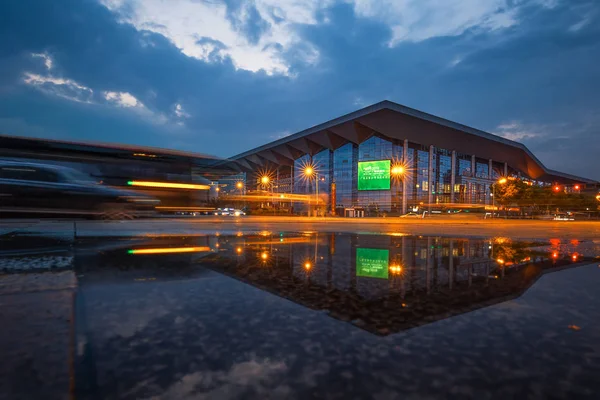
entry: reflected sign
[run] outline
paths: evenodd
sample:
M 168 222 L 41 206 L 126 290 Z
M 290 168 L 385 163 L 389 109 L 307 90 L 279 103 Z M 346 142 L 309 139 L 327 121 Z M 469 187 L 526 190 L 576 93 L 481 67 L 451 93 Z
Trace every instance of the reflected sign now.
M 384 249 L 356 248 L 356 275 L 360 277 L 367 277 L 383 279 L 388 279 L 389 250 Z
M 391 160 L 381 160 L 379 161 L 358 162 L 358 190 L 390 190 L 390 176 Z

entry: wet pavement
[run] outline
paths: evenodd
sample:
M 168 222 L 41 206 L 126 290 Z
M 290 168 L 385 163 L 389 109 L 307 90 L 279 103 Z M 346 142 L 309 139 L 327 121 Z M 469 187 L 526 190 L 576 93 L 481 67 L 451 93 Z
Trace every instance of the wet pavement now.
M 505 237 L 483 238 L 264 231 L 198 235 L 185 237 L 85 238 L 74 240 L 66 236 L 52 239 L 16 236 L 4 239 L 0 260 L 0 322 L 4 328 L 0 336 L 0 348 L 4 356 L 0 384 L 0 398 L 157 399 L 355 399 L 466 398 L 487 399 L 526 398 L 598 398 L 600 365 L 600 251 L 594 241 L 515 240 Z

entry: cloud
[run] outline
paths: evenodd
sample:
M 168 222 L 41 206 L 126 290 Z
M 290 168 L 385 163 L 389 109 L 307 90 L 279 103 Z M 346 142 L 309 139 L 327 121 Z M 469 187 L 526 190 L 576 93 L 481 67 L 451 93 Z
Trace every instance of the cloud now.
M 538 126 L 527 126 L 517 121 L 513 121 L 506 123 L 502 124 L 497 127 L 495 134 L 504 138 L 518 142 L 543 136 L 543 133 L 541 132 L 542 128 Z
M 391 29 L 392 35 L 387 45 L 393 47 L 402 42 L 418 42 L 437 37 L 458 36 L 473 28 L 482 31 L 494 31 L 510 27 L 518 23 L 518 9 L 522 1 L 500 0 L 446 0 L 442 2 L 438 0 L 352 0 L 356 14 L 363 17 L 376 19 L 388 25 Z M 550 0 L 535 0 L 538 5 L 549 8 L 555 6 L 556 1 Z
M 118 92 L 106 91 L 103 92 L 104 98 L 108 101 L 121 107 L 126 107 L 124 108 L 133 107 L 145 107 L 141 102 L 128 92 Z
M 269 136 L 270 139 L 272 140 L 276 140 L 281 139 L 288 136 L 294 133 L 288 130 L 284 130 L 286 131 L 278 132 Z
M 31 55 L 32 57 L 41 58 L 44 60 L 44 64 L 48 70 L 52 69 L 53 65 L 53 62 L 51 57 L 46 53 L 32 53 Z
M 304 61 L 308 64 L 315 63 L 318 58 L 318 50 L 308 43 L 304 43 L 294 28 L 295 24 L 313 25 L 317 23 L 315 15 L 318 10 L 327 5 L 330 1 L 258 0 L 254 2 L 244 2 L 236 8 L 220 2 L 207 2 L 188 0 L 175 0 L 167 2 L 159 0 L 101 0 L 106 7 L 117 14 L 122 22 L 131 24 L 139 30 L 151 31 L 165 36 L 186 55 L 207 62 L 221 62 L 226 59 L 231 59 L 235 68 L 254 72 L 263 71 L 270 75 L 275 74 L 288 75 L 290 67 L 286 59 L 288 53 L 298 50 L 305 53 Z
M 116 14 L 121 22 L 133 25 L 137 30 L 157 33 L 166 37 L 186 55 L 210 63 L 231 61 L 235 68 L 255 72 L 263 71 L 270 75 L 294 75 L 291 71 L 292 63 L 315 65 L 321 60 L 318 45 L 301 36 L 302 27 L 323 25 L 332 22 L 328 10 L 336 5 L 349 4 L 357 17 L 376 20 L 389 28 L 388 46 L 393 47 L 402 42 L 418 42 L 437 37 L 458 36 L 469 30 L 494 31 L 510 27 L 518 23 L 518 11 L 524 0 L 446 0 L 442 3 L 438 0 L 258 0 L 251 2 L 220 2 L 185 0 L 100 0 L 103 5 Z M 557 0 L 532 0 L 539 6 L 551 8 L 556 6 Z M 144 40 L 144 46 L 152 42 Z
M 253 357 L 247 360 L 235 363 L 227 370 L 218 370 L 214 369 L 190 373 L 184 376 L 161 393 L 161 398 L 168 400 L 177 400 L 186 398 L 203 399 L 221 399 L 225 400 L 241 398 L 250 395 L 254 397 L 267 398 L 273 397 L 278 398 L 289 397 L 291 389 L 281 381 L 281 376 L 290 369 L 283 361 L 272 361 L 268 359 L 258 359 Z M 147 388 L 150 382 L 141 382 L 131 393 L 135 393 L 143 388 Z
M 174 112 L 177 117 L 182 118 L 190 118 L 191 116 L 191 115 L 184 111 L 184 110 L 181 104 L 177 103 L 175 106 Z
M 92 98 L 94 93 L 92 89 L 80 84 L 74 80 L 50 76 L 44 76 L 27 72 L 25 72 L 23 78 L 23 82 L 45 93 L 57 96 L 69 100 L 82 103 L 92 103 Z

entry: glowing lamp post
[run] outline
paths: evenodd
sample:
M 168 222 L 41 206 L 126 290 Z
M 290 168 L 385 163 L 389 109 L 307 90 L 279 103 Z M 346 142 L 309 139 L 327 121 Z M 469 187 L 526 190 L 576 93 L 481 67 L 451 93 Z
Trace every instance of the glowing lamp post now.
M 404 166 L 400 165 L 393 165 L 391 169 L 391 174 L 394 176 L 398 177 L 404 174 L 405 170 Z
M 303 172 L 306 178 L 310 180 L 314 177 L 315 179 L 316 204 L 316 209 L 318 215 L 318 206 L 319 198 L 318 189 L 319 183 L 318 178 L 318 174 L 313 167 L 309 165 L 309 166 L 305 167 L 304 171 Z
M 495 192 L 496 184 L 495 184 L 491 187 L 493 188 L 492 197 L 493 206 L 492 213 L 492 218 L 494 218 L 495 210 L 496 208 L 495 203 L 495 199 L 496 197 Z M 508 182 L 507 178 L 503 177 L 502 177 L 495 183 L 502 185 Z

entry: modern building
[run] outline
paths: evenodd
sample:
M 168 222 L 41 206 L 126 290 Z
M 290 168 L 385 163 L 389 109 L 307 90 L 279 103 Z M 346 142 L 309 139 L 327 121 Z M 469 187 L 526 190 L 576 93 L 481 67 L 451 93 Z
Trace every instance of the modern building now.
M 517 177 L 541 185 L 561 185 L 566 188 L 580 188 L 598 185 L 596 181 L 548 169 L 523 144 L 388 101 L 384 101 L 237 155 L 231 158 L 236 168 L 245 175 L 245 186 L 250 190 L 265 190 L 279 194 L 294 193 L 317 199 L 329 211 L 351 215 L 358 210 L 368 210 L 374 208 L 379 211 L 405 213 L 411 210 L 449 203 L 467 205 L 488 205 L 493 203 L 492 184 L 502 177 Z M 295 204 L 295 211 L 307 206 Z

